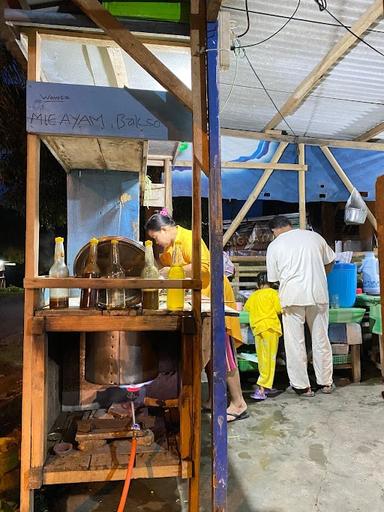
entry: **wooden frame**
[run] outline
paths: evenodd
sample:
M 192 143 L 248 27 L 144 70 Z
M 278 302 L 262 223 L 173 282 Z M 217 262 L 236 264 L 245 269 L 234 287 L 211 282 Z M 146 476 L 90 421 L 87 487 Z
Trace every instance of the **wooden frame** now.
M 38 276 L 39 228 L 39 162 L 40 136 L 28 133 L 26 251 L 24 354 L 23 377 L 23 414 L 21 464 L 21 489 L 20 512 L 32 512 L 34 507 L 34 490 L 45 484 L 54 484 L 84 481 L 119 480 L 125 478 L 125 470 L 119 469 L 102 470 L 52 471 L 45 464 L 47 452 L 47 390 L 48 332 L 94 332 L 115 330 L 132 331 L 145 331 L 158 330 L 179 332 L 181 339 L 181 388 L 179 400 L 180 420 L 180 459 L 179 464 L 138 468 L 134 469 L 133 478 L 160 477 L 179 477 L 188 478 L 190 491 L 189 512 L 199 512 L 199 485 L 201 398 L 200 378 L 201 374 L 201 258 L 200 254 L 201 238 L 201 205 L 200 176 L 202 168 L 207 172 L 208 166 L 208 153 L 205 57 L 200 50 L 204 45 L 206 35 L 205 2 L 192 0 L 191 42 L 194 53 L 192 68 L 194 95 L 162 64 L 157 61 L 150 52 L 125 29 L 94 0 L 77 0 L 78 4 L 108 31 L 137 61 L 193 111 L 194 156 L 193 167 L 193 266 L 192 279 L 178 280 L 154 280 L 149 284 L 153 288 L 174 288 L 193 289 L 193 310 L 179 314 L 145 315 L 99 315 L 91 311 L 81 314 L 69 311 L 38 311 L 39 289 L 56 287 L 73 288 L 116 288 L 147 288 L 149 281 L 138 278 L 128 278 L 112 282 L 102 279 L 91 283 L 77 278 L 57 279 Z M 37 81 L 40 77 L 40 37 L 37 32 L 29 31 L 28 79 Z M 170 156 L 166 161 L 165 178 L 168 186 L 167 207 L 171 206 Z M 120 74 L 117 60 L 116 81 L 122 85 L 126 78 Z M 38 399 L 41 408 L 32 407 L 33 399 Z

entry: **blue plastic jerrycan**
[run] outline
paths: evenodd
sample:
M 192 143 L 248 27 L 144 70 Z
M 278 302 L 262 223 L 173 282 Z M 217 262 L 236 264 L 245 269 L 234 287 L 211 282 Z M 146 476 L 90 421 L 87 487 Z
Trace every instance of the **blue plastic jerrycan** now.
M 332 271 L 327 275 L 329 298 L 331 307 L 335 307 L 346 308 L 353 307 L 356 299 L 357 277 L 357 264 L 336 262 L 333 267 Z
M 375 256 L 373 252 L 367 252 L 361 266 L 358 271 L 362 273 L 363 283 L 363 291 L 368 294 L 375 295 L 380 295 L 380 289 L 379 266 L 379 262 Z

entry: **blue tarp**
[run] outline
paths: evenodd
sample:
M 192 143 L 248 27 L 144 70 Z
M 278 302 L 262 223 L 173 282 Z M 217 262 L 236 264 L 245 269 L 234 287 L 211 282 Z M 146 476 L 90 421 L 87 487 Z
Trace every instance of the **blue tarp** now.
M 308 169 L 306 176 L 306 202 L 322 201 L 335 202 L 347 200 L 349 193 L 318 146 L 305 146 L 305 159 Z M 364 193 L 364 199 L 368 201 L 375 200 L 375 187 L 376 179 L 384 173 L 384 152 L 341 148 L 331 148 L 332 153 L 351 181 L 359 191 Z M 222 161 L 247 162 L 270 162 L 278 146 L 277 142 L 258 141 L 250 139 L 244 139 L 229 137 L 222 137 L 221 143 Z M 264 170 L 231 169 L 224 168 L 222 172 L 222 191 L 223 199 L 246 200 L 262 174 Z M 298 202 L 298 180 L 296 171 L 274 171 L 260 195 L 259 200 L 276 200 L 288 202 Z M 173 194 L 175 196 L 191 196 L 191 168 L 177 167 L 177 161 L 192 161 L 191 144 L 179 154 L 173 174 Z M 296 144 L 289 144 L 279 161 L 281 163 L 298 163 L 297 148 Z M 202 197 L 208 197 L 208 179 L 202 175 Z

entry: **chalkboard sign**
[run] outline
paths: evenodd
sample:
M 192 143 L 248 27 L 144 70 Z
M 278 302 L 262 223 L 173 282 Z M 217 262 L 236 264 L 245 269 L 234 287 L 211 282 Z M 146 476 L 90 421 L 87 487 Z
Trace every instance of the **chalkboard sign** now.
M 154 140 L 191 141 L 192 135 L 192 114 L 169 92 L 121 88 L 75 85 L 27 81 L 27 132 L 31 133 L 51 135 L 77 135 L 101 137 L 112 137 Z

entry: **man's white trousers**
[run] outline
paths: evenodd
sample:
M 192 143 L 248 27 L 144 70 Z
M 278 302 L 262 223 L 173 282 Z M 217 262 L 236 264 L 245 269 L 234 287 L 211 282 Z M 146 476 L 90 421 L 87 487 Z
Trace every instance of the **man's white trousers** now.
M 316 377 L 317 384 L 323 386 L 328 386 L 332 384 L 333 366 L 332 355 L 332 351 L 328 335 L 329 313 L 328 304 L 321 304 L 312 306 L 292 306 L 284 308 L 284 313 L 282 317 L 284 332 L 284 340 L 287 363 L 287 370 L 291 386 L 297 389 L 304 389 L 310 386 L 307 369 L 307 355 L 305 343 L 304 324 L 307 323 L 311 333 L 312 341 L 313 364 Z

